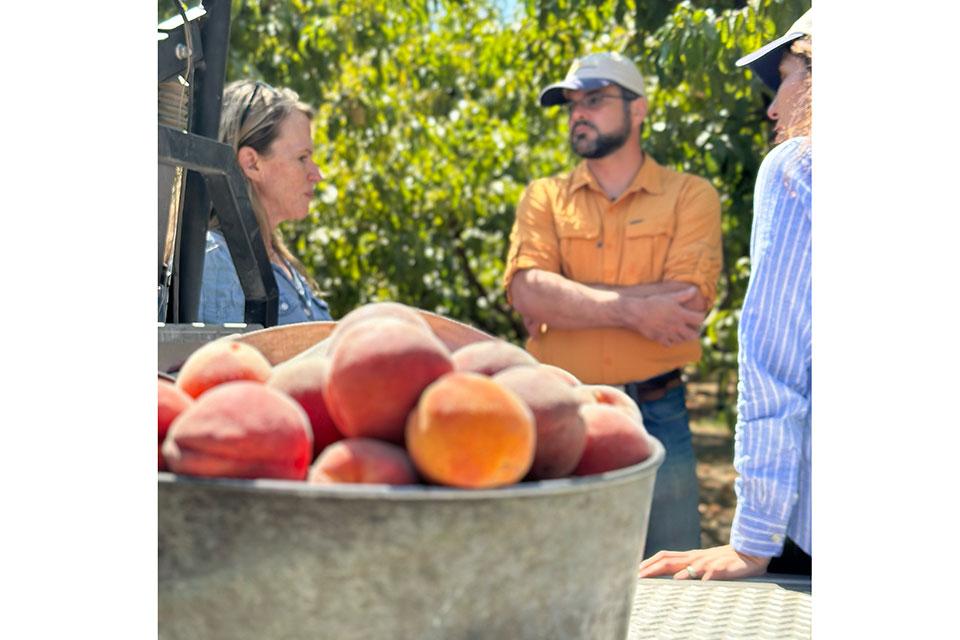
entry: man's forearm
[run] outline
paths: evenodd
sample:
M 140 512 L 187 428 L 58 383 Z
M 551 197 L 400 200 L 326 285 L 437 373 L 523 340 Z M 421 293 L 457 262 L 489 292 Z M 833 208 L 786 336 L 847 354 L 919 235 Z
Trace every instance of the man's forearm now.
M 681 283 L 666 283 L 620 287 L 587 285 L 570 280 L 556 273 L 537 269 L 529 269 L 516 274 L 512 280 L 510 293 L 513 306 L 523 317 L 528 331 L 545 323 L 552 329 L 621 328 L 636 332 L 667 346 L 697 338 L 704 311 L 688 307 L 699 294 L 692 285 Z
M 636 296 L 640 297 L 673 293 L 685 290 L 692 286 L 697 286 L 693 283 L 678 281 L 665 281 L 661 282 L 627 286 L 597 285 L 590 285 L 596 288 L 607 291 L 614 291 L 626 296 Z M 690 301 L 683 304 L 685 308 L 697 311 L 708 311 L 707 301 L 697 288 L 696 292 Z
M 523 316 L 529 325 L 536 325 L 545 322 L 558 329 L 612 328 L 625 326 L 620 293 L 612 288 L 586 285 L 566 278 L 559 274 L 538 269 L 529 269 L 516 274 L 511 285 L 510 293 L 514 308 Z

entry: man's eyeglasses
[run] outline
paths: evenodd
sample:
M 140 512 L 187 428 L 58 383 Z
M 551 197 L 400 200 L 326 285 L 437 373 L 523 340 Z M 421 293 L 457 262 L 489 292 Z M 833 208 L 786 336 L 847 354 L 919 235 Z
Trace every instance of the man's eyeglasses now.
M 572 113 L 578 106 L 587 111 L 595 111 L 601 108 L 604 100 L 608 99 L 623 100 L 628 99 L 621 95 L 604 94 L 600 93 L 591 93 L 578 100 L 568 100 L 564 105 L 568 113 Z

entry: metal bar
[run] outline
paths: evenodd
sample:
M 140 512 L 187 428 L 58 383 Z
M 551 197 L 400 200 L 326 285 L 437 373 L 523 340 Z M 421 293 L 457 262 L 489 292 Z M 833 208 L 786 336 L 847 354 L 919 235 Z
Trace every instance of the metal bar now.
M 225 80 L 230 31 L 230 16 L 231 4 L 229 0 L 205 0 L 203 4 L 206 12 L 200 28 L 200 39 L 205 44 L 205 58 L 197 65 L 194 81 L 196 86 L 194 96 L 197 105 L 192 132 L 216 140 L 218 139 L 219 124 L 223 90 Z
M 189 123 L 189 132 L 217 141 L 229 37 L 230 1 L 209 0 L 203 4 L 205 10 L 198 40 L 204 43 L 205 59 L 196 65 L 192 80 L 193 121 Z M 205 251 L 205 241 L 210 211 L 210 195 L 207 190 L 207 183 L 196 174 L 188 173 L 185 187 L 183 211 L 178 232 L 177 249 L 178 253 L 175 271 L 178 276 L 175 297 L 177 315 L 174 321 L 191 322 L 197 321 Z M 252 319 L 257 323 L 263 319 Z
M 198 320 L 199 298 L 202 280 L 206 233 L 209 220 L 210 201 L 205 179 L 195 171 L 187 171 L 184 190 L 183 211 L 178 222 L 172 289 L 172 316 L 168 321 L 175 322 L 193 322 Z
M 212 139 L 195 134 L 179 131 L 165 125 L 158 125 L 158 159 L 160 163 L 183 166 L 187 169 L 206 174 L 227 175 L 232 173 L 246 184 L 245 180 L 240 173 L 230 146 Z

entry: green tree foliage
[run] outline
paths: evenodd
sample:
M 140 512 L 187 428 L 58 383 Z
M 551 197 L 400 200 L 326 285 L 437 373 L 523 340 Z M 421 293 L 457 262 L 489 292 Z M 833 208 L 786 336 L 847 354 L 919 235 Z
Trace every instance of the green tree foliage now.
M 559 108 L 541 109 L 536 100 L 540 88 L 562 77 L 574 57 L 599 50 L 619 50 L 636 60 L 649 85 L 650 109 L 644 133 L 645 147 L 661 163 L 709 178 L 722 196 L 725 263 L 717 302 L 708 319 L 701 368 L 705 373 L 736 368 L 736 320 L 746 286 L 753 182 L 771 132 L 763 113 L 770 96 L 733 61 L 784 31 L 810 4 L 809 0 L 692 1 L 588 0 L 518 0 L 513 15 L 503 15 L 497 0 L 233 0 L 228 79 L 255 77 L 294 89 L 318 108 L 316 142 L 325 184 L 308 220 L 288 225 L 287 237 L 325 291 L 336 318 L 365 301 L 392 299 L 442 313 L 519 343 L 523 326 L 508 306 L 500 283 L 515 206 L 523 188 L 531 179 L 570 169 L 577 162 L 567 148 L 565 115 Z

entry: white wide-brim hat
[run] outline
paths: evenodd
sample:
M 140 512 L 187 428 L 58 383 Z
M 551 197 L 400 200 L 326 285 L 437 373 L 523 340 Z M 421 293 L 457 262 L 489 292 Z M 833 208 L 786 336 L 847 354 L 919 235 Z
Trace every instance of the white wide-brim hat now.
M 805 13 L 788 29 L 784 35 L 736 61 L 736 66 L 741 67 L 747 65 L 768 86 L 775 91 L 779 88 L 780 82 L 779 64 L 788 46 L 797 39 L 808 36 L 812 36 L 812 8 Z

